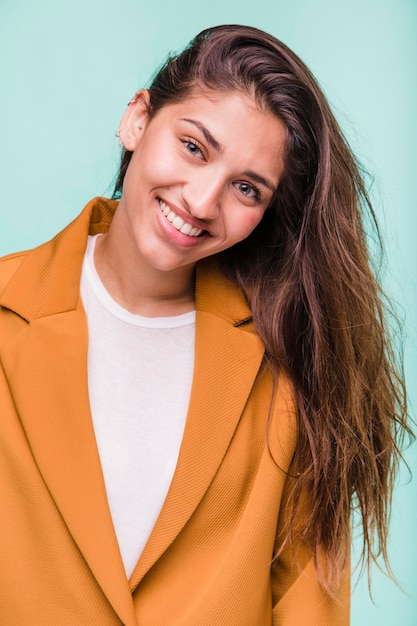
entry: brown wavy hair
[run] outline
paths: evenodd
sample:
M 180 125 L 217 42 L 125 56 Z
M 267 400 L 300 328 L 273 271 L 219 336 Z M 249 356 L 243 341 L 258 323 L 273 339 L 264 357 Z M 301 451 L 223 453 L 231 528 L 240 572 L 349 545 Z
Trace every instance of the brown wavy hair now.
M 297 530 L 292 525 L 303 492 L 310 494 L 309 515 L 301 532 L 315 554 L 319 581 L 330 594 L 335 593 L 350 555 L 352 510 L 359 510 L 363 537 L 362 564 L 368 564 L 382 554 L 389 571 L 387 537 L 391 494 L 405 434 L 411 434 L 407 421 L 406 394 L 400 356 L 392 347 L 388 328 L 393 318 L 370 262 L 366 229 L 373 226 L 377 244 L 381 243 L 373 209 L 357 163 L 315 78 L 302 61 L 284 44 L 261 30 L 244 26 L 227 25 L 208 29 L 196 36 L 184 51 L 168 59 L 150 84 L 150 117 L 168 103 L 182 101 L 198 86 L 229 92 L 236 89 L 253 97 L 260 110 L 270 110 L 283 121 L 287 129 L 284 176 L 260 224 L 247 239 L 219 255 L 226 274 L 240 285 L 250 304 L 254 323 L 265 345 L 267 357 L 274 373 L 284 369 L 293 383 L 298 419 L 298 443 L 291 472 L 296 478 L 291 500 L 292 514 L 279 552 L 294 539 Z M 124 152 L 113 197 L 120 197 L 124 177 L 132 152 Z

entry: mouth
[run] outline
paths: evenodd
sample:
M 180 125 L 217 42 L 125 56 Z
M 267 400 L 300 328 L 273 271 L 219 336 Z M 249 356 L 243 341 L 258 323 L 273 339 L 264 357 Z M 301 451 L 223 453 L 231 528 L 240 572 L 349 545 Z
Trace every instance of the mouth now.
M 201 236 L 204 234 L 210 234 L 206 230 L 198 228 L 187 222 L 181 217 L 174 212 L 164 201 L 158 198 L 158 202 L 162 213 L 172 225 L 176 230 L 187 236 L 196 238 Z

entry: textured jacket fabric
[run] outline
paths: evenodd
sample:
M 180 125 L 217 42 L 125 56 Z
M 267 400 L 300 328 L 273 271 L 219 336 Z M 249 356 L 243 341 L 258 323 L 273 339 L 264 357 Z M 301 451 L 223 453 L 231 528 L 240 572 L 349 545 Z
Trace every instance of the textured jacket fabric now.
M 97 198 L 84 209 L 83 213 L 53 240 L 29 252 L 8 256 L 0 261 L 0 623 L 10 626 L 232 626 L 347 626 L 349 622 L 349 574 L 338 599 L 332 602 L 321 592 L 316 580 L 311 555 L 302 543 L 296 546 L 296 555 L 285 551 L 275 566 L 271 566 L 276 538 L 286 518 L 285 502 L 290 480 L 286 475 L 296 446 L 296 426 L 290 386 L 283 377 L 279 380 L 268 421 L 272 392 L 271 378 L 263 363 L 263 347 L 250 321 L 250 312 L 241 291 L 223 277 L 211 260 L 200 263 L 197 268 L 195 370 L 187 420 L 177 465 L 164 506 L 129 582 L 126 578 L 110 515 L 90 412 L 87 382 L 88 327 L 80 296 L 80 276 L 87 235 L 108 230 L 117 202 Z

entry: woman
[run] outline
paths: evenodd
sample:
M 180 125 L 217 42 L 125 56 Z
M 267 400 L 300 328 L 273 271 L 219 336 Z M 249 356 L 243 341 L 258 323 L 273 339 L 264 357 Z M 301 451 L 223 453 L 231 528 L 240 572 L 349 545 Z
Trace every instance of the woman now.
M 203 32 L 180 54 L 168 60 L 147 90 L 140 90 L 130 102 L 117 133 L 124 151 L 113 200 L 94 199 L 77 219 L 50 242 L 33 251 L 8 257 L 0 263 L 0 337 L 2 420 L 1 457 L 2 528 L 0 614 L 6 624 L 188 625 L 343 625 L 349 623 L 350 512 L 360 510 L 364 534 L 364 559 L 386 556 L 387 515 L 402 434 L 407 432 L 404 385 L 386 334 L 380 289 L 370 269 L 361 209 L 371 206 L 354 160 L 321 91 L 307 68 L 283 43 L 254 28 L 224 25 Z

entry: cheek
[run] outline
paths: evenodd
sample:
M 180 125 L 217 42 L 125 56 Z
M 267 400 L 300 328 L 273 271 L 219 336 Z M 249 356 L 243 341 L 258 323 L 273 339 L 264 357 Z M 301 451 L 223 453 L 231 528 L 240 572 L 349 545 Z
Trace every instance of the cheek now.
M 158 136 L 148 136 L 140 143 L 133 154 L 126 173 L 126 178 L 131 181 L 136 187 L 144 185 L 149 188 L 156 187 L 165 184 L 168 178 L 171 183 L 177 165 L 177 161 L 172 149 L 168 150 L 165 145 Z
M 243 214 L 237 217 L 235 221 L 233 232 L 234 237 L 236 243 L 248 237 L 260 222 L 262 219 L 264 214 L 264 210 L 258 212 L 254 210 L 250 210 L 252 211 Z

